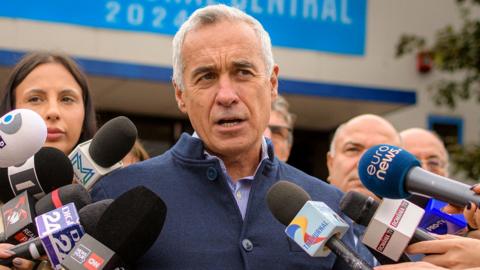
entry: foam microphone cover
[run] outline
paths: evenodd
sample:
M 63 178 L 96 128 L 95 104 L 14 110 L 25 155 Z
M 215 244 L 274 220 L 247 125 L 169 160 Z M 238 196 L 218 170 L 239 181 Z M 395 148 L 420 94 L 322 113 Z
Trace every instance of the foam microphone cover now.
M 128 264 L 132 264 L 140 258 L 153 244 L 156 240 L 163 226 L 167 209 L 165 204 L 161 198 L 151 191 L 143 186 L 139 186 L 123 194 L 114 201 L 107 209 L 98 222 L 96 230 L 92 235 L 95 239 L 99 241 L 116 253 L 122 260 Z
M 55 209 L 61 206 L 65 205 L 69 203 L 74 203 L 77 209 L 82 209 L 86 205 L 92 202 L 90 195 L 86 189 L 82 185 L 78 184 L 70 184 L 59 188 L 51 192 L 42 198 L 36 203 L 35 207 L 37 215 L 40 215 Z
M 269 209 L 276 219 L 286 226 L 288 226 L 300 210 L 305 204 L 305 203 L 311 199 L 308 193 L 302 188 L 295 184 L 291 182 L 281 180 L 276 183 L 268 190 L 266 198 Z
M 42 147 L 34 156 L 34 165 L 37 178 L 44 192 L 48 193 L 58 188 L 72 183 L 73 179 L 73 168 L 69 159 L 63 152 L 53 147 Z M 8 176 L 8 168 L 0 168 L 0 200 L 5 202 L 11 199 L 15 196 L 11 188 Z
M 359 161 L 358 168 L 359 177 L 364 186 L 379 196 L 394 199 L 408 198 L 411 194 L 406 189 L 406 174 L 414 167 L 420 167 L 420 163 L 412 154 L 401 148 L 394 146 L 385 144 L 381 144 L 370 148 L 363 154 Z
M 344 213 L 349 217 L 356 223 L 367 227 L 369 223 L 376 211 L 379 205 L 373 198 L 365 195 L 361 193 L 353 191 L 349 191 L 343 196 L 340 202 L 340 210 Z
M 137 137 L 137 130 L 134 124 L 125 116 L 119 116 L 105 123 L 97 132 L 93 138 L 89 147 L 89 153 L 92 159 L 99 165 L 106 168 L 110 167 L 119 161 L 129 153 L 133 146 Z
M 20 164 L 36 153 L 45 143 L 47 136 L 47 127 L 42 117 L 32 110 L 24 109 L 17 109 L 7 113 L 0 118 L 0 167 L 3 168 Z
M 104 200 L 98 201 L 87 205 L 80 209 L 78 213 L 80 218 L 80 222 L 82 225 L 86 233 L 90 234 L 94 234 L 99 220 L 106 210 L 114 200 L 112 199 L 106 199 Z

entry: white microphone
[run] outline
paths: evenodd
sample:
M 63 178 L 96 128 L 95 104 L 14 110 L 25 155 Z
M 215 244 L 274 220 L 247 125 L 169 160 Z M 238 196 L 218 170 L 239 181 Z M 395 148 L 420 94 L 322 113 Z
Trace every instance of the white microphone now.
M 372 218 L 364 234 L 362 241 L 363 243 L 386 256 L 398 262 L 398 260 L 413 237 L 425 211 L 416 205 L 406 200 L 396 200 L 384 198 Z
M 32 110 L 24 109 L 17 109 L 9 112 L 0 118 L 0 168 L 6 168 L 12 166 L 16 166 L 21 164 L 36 153 L 45 143 L 47 136 L 47 127 L 42 117 Z

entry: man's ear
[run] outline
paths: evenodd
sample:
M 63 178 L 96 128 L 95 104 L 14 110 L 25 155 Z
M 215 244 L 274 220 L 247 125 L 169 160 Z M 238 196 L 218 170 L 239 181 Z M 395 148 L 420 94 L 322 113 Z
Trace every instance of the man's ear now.
M 273 68 L 272 74 L 270 75 L 271 91 L 271 97 L 273 101 L 277 96 L 278 94 L 278 80 L 279 66 L 275 64 Z
M 178 108 L 180 109 L 180 111 L 186 114 L 187 112 L 186 106 L 185 103 L 185 92 L 181 90 L 177 84 L 173 81 L 173 86 L 175 90 L 175 96 Z
M 327 162 L 327 168 L 329 172 L 329 175 L 331 175 L 333 171 L 333 156 L 331 152 L 329 152 L 331 151 L 327 152 L 326 156 Z

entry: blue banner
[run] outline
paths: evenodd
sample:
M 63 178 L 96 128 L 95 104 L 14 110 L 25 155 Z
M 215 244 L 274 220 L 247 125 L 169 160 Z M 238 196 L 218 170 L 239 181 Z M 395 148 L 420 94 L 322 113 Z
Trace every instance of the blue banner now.
M 305 49 L 343 54 L 358 55 L 364 55 L 367 5 L 367 0 L 135 0 L 83 0 L 79 1 L 63 0 L 0 0 L 0 17 L 17 18 L 72 24 L 92 27 L 136 31 L 143 31 L 171 35 L 175 34 L 179 27 L 195 9 L 212 4 L 222 3 L 239 8 L 258 19 L 270 34 L 274 46 Z

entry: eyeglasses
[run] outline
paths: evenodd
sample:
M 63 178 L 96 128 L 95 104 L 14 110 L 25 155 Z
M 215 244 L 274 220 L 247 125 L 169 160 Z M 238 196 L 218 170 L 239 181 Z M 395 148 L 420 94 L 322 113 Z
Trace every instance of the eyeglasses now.
M 286 126 L 272 125 L 268 125 L 268 127 L 270 130 L 273 138 L 275 136 L 280 137 L 283 139 L 288 140 L 289 135 L 292 131 L 292 128 Z
M 439 171 L 445 169 L 446 163 L 446 162 L 440 159 L 435 157 L 430 157 L 432 158 L 424 159 L 417 158 L 420 162 L 421 164 L 425 166 L 427 170 L 432 171 Z

